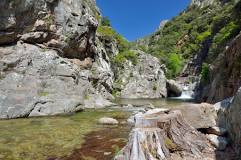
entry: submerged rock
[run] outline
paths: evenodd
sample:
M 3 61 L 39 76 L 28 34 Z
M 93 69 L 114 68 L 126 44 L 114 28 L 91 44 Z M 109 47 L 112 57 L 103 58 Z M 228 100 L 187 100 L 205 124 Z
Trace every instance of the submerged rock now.
M 107 117 L 102 117 L 104 118 L 100 118 L 98 122 L 99 124 L 108 125 L 116 125 L 120 123 L 115 119 Z

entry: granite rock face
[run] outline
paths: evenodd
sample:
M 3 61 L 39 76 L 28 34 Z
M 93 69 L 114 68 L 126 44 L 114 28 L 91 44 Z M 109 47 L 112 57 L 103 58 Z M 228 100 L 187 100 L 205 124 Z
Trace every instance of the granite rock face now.
M 0 99 L 0 118 L 12 118 L 34 116 L 56 115 L 57 114 L 80 111 L 84 108 L 103 107 L 112 104 L 104 99 L 93 87 L 90 81 L 88 80 L 91 75 L 90 71 L 81 69 L 75 64 L 68 59 L 64 58 L 58 56 L 57 52 L 53 50 L 43 49 L 31 44 L 25 44 L 17 43 L 19 44 L 7 47 L 0 47 L 1 61 L 0 59 L 1 71 L 0 90 L 1 94 Z M 90 106 L 90 101 L 92 102 Z
M 124 98 L 154 98 L 167 97 L 166 82 L 166 78 L 161 65 L 157 58 L 154 57 L 141 51 L 134 51 L 137 52 L 138 57 L 138 61 L 137 65 L 133 65 L 131 62 L 127 62 L 124 68 L 119 75 L 119 80 L 118 80 L 121 85 L 121 97 Z
M 3 22 L 0 26 L 0 45 L 13 43 L 20 39 L 25 42 L 32 43 L 46 43 L 47 46 L 60 49 L 63 56 L 73 58 L 79 58 L 83 59 L 90 56 L 94 56 L 95 46 L 95 33 L 98 23 L 95 16 L 99 15 L 99 12 L 95 5 L 95 1 L 91 0 L 84 1 L 80 0 L 75 1 L 73 0 L 41 0 L 37 1 L 33 0 L 20 0 L 12 1 L 4 0 L 0 2 L 0 8 L 1 12 L 0 21 Z
M 240 63 L 241 57 L 241 34 L 239 34 L 230 44 L 224 52 L 220 54 L 217 58 L 209 68 L 211 77 L 210 78 L 210 83 L 206 85 L 200 85 L 198 89 L 199 91 L 197 95 L 197 99 L 211 103 L 215 103 L 223 100 L 228 98 L 232 96 L 234 96 L 241 84 L 240 75 L 241 77 L 241 67 Z
M 96 19 L 100 14 L 94 0 L 80 0 L 76 1 L 58 0 L 43 0 L 35 1 L 33 0 L 11 1 L 4 0 L 0 2 L 1 15 L 0 20 L 5 23 L 0 23 L 0 118 L 13 118 L 33 116 L 41 116 L 61 114 L 80 111 L 84 108 L 97 108 L 112 105 L 107 99 L 112 99 L 111 93 L 113 80 L 113 72 L 111 71 L 107 53 L 102 43 L 98 43 L 98 38 L 96 34 L 98 23 Z

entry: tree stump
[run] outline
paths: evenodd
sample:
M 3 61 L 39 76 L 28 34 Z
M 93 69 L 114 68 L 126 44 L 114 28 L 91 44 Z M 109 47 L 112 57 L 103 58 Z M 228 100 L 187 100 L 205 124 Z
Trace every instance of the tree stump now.
M 185 121 L 180 111 L 172 111 L 168 112 L 159 112 L 151 114 L 146 114 L 140 115 L 136 117 L 135 127 L 131 133 L 129 140 L 127 144 L 120 152 L 115 158 L 115 160 L 158 160 L 171 159 L 175 160 L 180 159 L 206 159 L 209 154 L 213 153 L 213 148 L 208 142 L 207 138 L 196 130 Z

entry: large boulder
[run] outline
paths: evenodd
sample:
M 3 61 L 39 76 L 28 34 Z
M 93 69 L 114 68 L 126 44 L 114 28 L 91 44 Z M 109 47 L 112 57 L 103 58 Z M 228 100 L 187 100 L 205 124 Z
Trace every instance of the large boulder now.
M 128 61 L 124 66 L 124 69 L 120 71 L 119 76 L 118 74 L 119 78 L 117 81 L 119 83 L 121 90 L 121 95 L 119 95 L 123 98 L 156 98 L 167 97 L 166 84 L 166 78 L 162 69 L 162 67 L 158 59 L 152 56 L 141 51 L 135 51 L 137 55 L 138 63 L 135 65 Z
M 93 88 L 92 84 L 89 80 L 92 74 L 90 70 L 84 70 L 80 68 L 70 60 L 65 58 L 59 57 L 57 51 L 49 49 L 43 49 L 34 45 L 17 43 L 19 44 L 7 47 L 0 47 L 0 71 L 1 75 L 0 82 L 0 118 L 12 118 L 34 116 L 40 116 L 53 115 L 65 113 L 81 111 L 84 108 L 89 107 L 87 108 L 103 107 L 112 104 L 106 100 Z
M 172 80 L 167 80 L 167 93 L 168 97 L 177 97 L 181 96 L 182 92 L 182 88 L 176 81 Z
M 113 105 L 109 100 L 114 98 L 111 96 L 114 75 L 111 69 L 108 53 L 115 54 L 105 49 L 105 44 L 101 42 L 96 34 L 98 23 L 97 18 L 101 16 L 94 0 L 18 0 L 14 1 L 2 0 L 0 4 L 1 13 L 0 18 L 0 36 L 0 118 L 13 118 L 33 116 L 43 116 L 60 114 L 80 111 L 84 108 L 98 108 Z M 117 51 L 117 46 L 113 45 L 113 52 Z
M 217 125 L 217 113 L 215 109 L 214 105 L 206 103 L 202 103 L 200 104 L 187 104 L 184 106 L 178 106 L 177 108 L 182 111 L 183 115 L 188 123 L 197 129 L 203 129 L 207 128 L 214 127 Z

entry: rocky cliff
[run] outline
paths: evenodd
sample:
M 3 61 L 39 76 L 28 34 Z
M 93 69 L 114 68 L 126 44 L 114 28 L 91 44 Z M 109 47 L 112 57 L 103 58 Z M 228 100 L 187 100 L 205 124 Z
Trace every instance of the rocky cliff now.
M 103 83 L 109 84 L 111 77 L 110 69 L 104 64 L 107 63 L 103 58 L 101 47 L 96 42 L 96 31 L 98 24 L 96 17 L 101 16 L 95 4 L 95 1 L 84 1 L 80 0 L 76 1 L 55 0 L 25 1 L 9 1 L 5 0 L 0 2 L 0 8 L 3 14 L 0 15 L 1 23 L 0 28 L 1 32 L 0 37 L 0 69 L 1 73 L 0 84 L 0 118 L 12 118 L 33 116 L 54 115 L 63 113 L 74 112 L 81 110 L 85 107 L 101 107 L 112 104 L 101 95 Z M 90 69 L 97 65 L 97 70 L 104 70 L 101 76 L 103 82 L 99 84 L 98 88 L 93 88 L 92 79 L 97 76 Z M 105 89 L 110 86 L 106 85 Z
M 214 0 L 192 0 L 191 5 L 192 6 L 202 7 L 201 8 L 211 5 L 213 5 L 214 3 L 218 3 L 218 1 Z
M 196 96 L 198 97 L 202 100 L 204 100 L 213 103 L 213 102 L 217 102 L 222 100 L 234 96 L 241 84 L 241 51 L 241 35 L 238 35 L 230 44 L 223 53 L 221 53 L 213 63 L 209 65 L 209 83 L 202 82 L 198 88 L 199 92 L 200 93 Z
M 141 51 L 135 51 L 137 55 L 137 63 L 136 65 L 134 64 L 130 61 L 126 61 L 124 67 L 119 70 L 117 76 L 116 85 L 120 92 L 120 97 L 125 98 L 156 98 L 167 97 L 166 80 L 164 72 L 162 66 L 157 58 L 154 57 Z
M 114 98 L 113 94 L 115 89 L 113 85 L 119 75 L 115 70 L 120 70 L 120 66 L 116 65 L 113 60 L 122 56 L 123 48 L 128 43 L 117 33 L 115 37 L 109 36 L 105 29 L 113 31 L 110 27 L 100 27 L 101 15 L 97 6 L 95 0 L 18 0 L 14 1 L 2 0 L 0 4 L 1 13 L 0 18 L 1 23 L 0 26 L 0 118 L 13 118 L 33 116 L 39 116 L 54 115 L 80 111 L 84 108 L 94 108 L 105 107 L 112 104 L 110 101 Z M 166 94 L 165 89 L 161 92 L 158 86 L 160 82 L 165 86 L 165 77 L 157 60 L 151 56 L 145 56 L 142 54 L 140 61 L 132 66 L 144 66 L 148 72 L 140 73 L 142 77 L 146 74 L 154 75 L 151 80 L 143 80 L 152 86 L 158 84 L 154 94 L 153 86 L 151 90 L 153 94 L 150 96 L 161 97 Z M 138 97 L 148 97 L 147 93 L 138 93 Z M 140 67 L 136 67 L 136 69 L 131 69 L 135 74 Z M 128 57 L 124 60 L 126 64 L 130 63 Z M 126 91 L 129 87 L 125 84 L 123 89 Z M 132 75 L 127 75 L 128 80 Z M 151 71 L 153 67 L 157 69 Z

